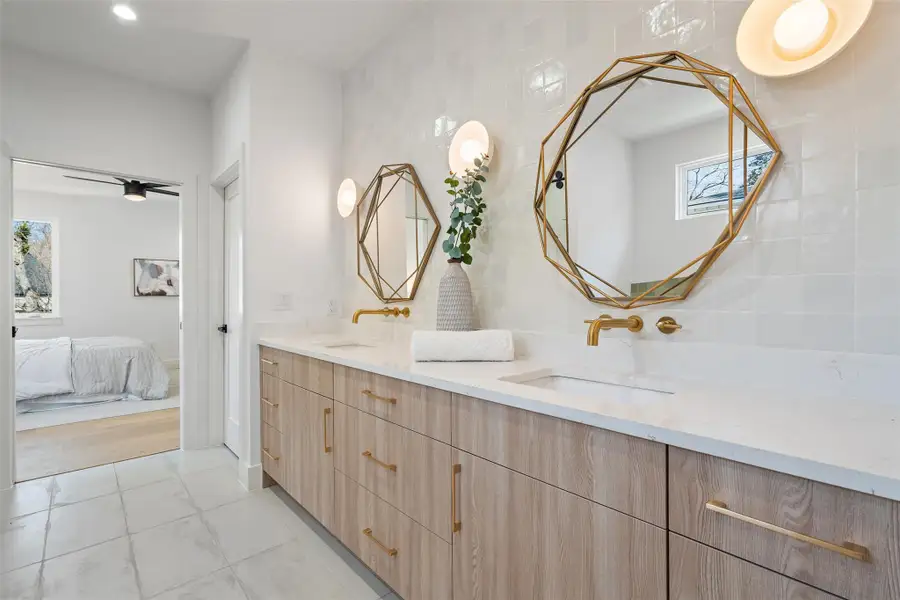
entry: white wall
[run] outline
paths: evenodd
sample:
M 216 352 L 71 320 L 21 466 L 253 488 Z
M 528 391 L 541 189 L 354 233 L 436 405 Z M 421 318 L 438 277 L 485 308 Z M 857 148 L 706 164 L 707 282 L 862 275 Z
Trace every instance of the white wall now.
M 52 220 L 56 224 L 59 238 L 59 291 L 62 325 L 21 325 L 17 338 L 40 339 L 63 336 L 74 337 L 121 336 L 137 338 L 151 344 L 163 360 L 178 360 L 178 302 L 176 298 L 136 298 L 133 293 L 132 259 L 137 258 L 177 258 L 179 249 L 178 230 L 178 202 L 171 200 L 151 200 L 137 204 L 113 197 L 64 195 L 55 193 L 14 190 L 14 219 Z
M 484 3 L 464 27 L 449 27 L 462 15 L 456 6 L 439 7 L 433 16 L 400 30 L 344 77 L 344 174 L 365 186 L 382 163 L 404 160 L 414 163 L 444 225 L 448 214 L 444 189 L 449 137 L 435 130 L 435 121 L 448 118 L 459 124 L 474 118 L 484 123 L 498 144 L 485 196 L 488 206 L 469 272 L 481 326 L 583 335 L 583 320 L 607 311 L 586 301 L 543 258 L 531 208 L 540 143 L 584 88 L 619 56 L 678 49 L 736 74 L 784 150 L 784 161 L 741 234 L 686 302 L 664 306 L 686 329 L 664 340 L 669 344 L 700 342 L 746 346 L 900 355 L 900 201 L 900 111 L 900 88 L 891 61 L 900 51 L 900 4 L 876 2 L 871 19 L 846 51 L 816 71 L 784 80 L 757 78 L 740 65 L 733 41 L 747 2 L 622 2 Z M 410 322 L 420 327 L 434 324 L 437 284 L 445 267 L 438 247 L 413 305 Z M 344 313 L 378 304 L 375 298 L 355 276 L 355 261 L 349 253 L 343 270 L 348 293 Z M 345 226 L 346 249 L 352 253 L 355 231 L 350 219 Z M 657 331 L 650 327 L 631 339 L 661 340 Z M 660 308 L 641 311 L 649 323 L 664 314 Z
M 4 46 L 0 60 L 0 116 L 3 138 L 14 157 L 78 166 L 183 182 L 180 209 L 182 284 L 180 303 L 183 328 L 181 355 L 182 439 L 185 447 L 202 447 L 215 442 L 209 417 L 207 385 L 209 340 L 205 333 L 215 324 L 208 308 L 210 291 L 206 277 L 208 261 L 208 187 L 211 164 L 211 112 L 208 100 Z

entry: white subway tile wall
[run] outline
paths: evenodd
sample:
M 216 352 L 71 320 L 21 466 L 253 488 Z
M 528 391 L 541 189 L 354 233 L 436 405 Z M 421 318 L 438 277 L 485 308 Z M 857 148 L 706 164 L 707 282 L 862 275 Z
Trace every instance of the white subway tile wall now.
M 748 2 L 670 0 L 662 2 L 618 1 L 441 3 L 387 37 L 382 46 L 344 75 L 344 174 L 365 186 L 382 163 L 413 162 L 445 227 L 449 213 L 444 186 L 449 142 L 457 126 L 472 118 L 483 122 L 494 137 L 497 149 L 485 195 L 488 205 L 485 224 L 474 247 L 474 264 L 469 268 L 480 326 L 559 334 L 582 334 L 583 320 L 611 310 L 587 302 L 542 257 L 532 212 L 533 190 L 540 142 L 583 88 L 618 56 L 672 49 L 681 50 L 736 74 L 784 150 L 784 160 L 741 234 L 685 303 L 638 310 L 650 324 L 663 314 L 675 314 L 686 330 L 666 340 L 671 343 L 702 342 L 761 347 L 900 355 L 900 109 L 900 81 L 895 66 L 900 47 L 900 2 L 877 2 L 871 20 L 847 50 L 817 71 L 785 80 L 761 79 L 744 69 L 735 54 L 735 33 Z M 412 324 L 425 328 L 434 324 L 437 285 L 446 265 L 438 244 L 413 307 Z M 377 302 L 356 276 L 355 216 L 347 220 L 346 311 Z M 651 325 L 639 338 L 658 341 L 658 332 Z

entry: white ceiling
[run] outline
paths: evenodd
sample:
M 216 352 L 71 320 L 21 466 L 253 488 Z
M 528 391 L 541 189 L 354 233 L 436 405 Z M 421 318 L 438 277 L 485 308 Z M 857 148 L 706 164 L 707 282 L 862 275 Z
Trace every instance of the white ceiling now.
M 113 178 L 109 176 L 27 163 L 15 162 L 13 168 L 13 181 L 14 191 L 25 191 L 60 194 L 74 198 L 86 198 L 111 197 L 122 198 L 124 191 L 121 185 L 114 185 L 71 179 L 65 176 L 72 176 L 114 182 Z M 147 193 L 147 201 L 177 201 L 177 197 L 159 194 Z M 179 191 L 177 187 L 171 187 L 172 191 Z
M 211 95 L 231 70 L 249 42 L 273 46 L 324 68 L 343 70 L 355 63 L 393 31 L 408 22 L 419 10 L 413 0 L 131 0 L 139 17 L 136 23 L 122 23 L 111 14 L 112 0 L 3 0 L 2 42 L 47 55 L 65 59 L 195 94 Z

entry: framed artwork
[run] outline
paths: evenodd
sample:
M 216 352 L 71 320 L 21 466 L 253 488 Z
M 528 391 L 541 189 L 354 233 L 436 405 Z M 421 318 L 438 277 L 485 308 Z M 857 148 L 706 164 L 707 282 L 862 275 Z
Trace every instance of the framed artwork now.
M 176 297 L 180 295 L 180 269 L 178 260 L 135 258 L 133 262 L 133 288 L 135 297 L 146 297 L 157 296 Z

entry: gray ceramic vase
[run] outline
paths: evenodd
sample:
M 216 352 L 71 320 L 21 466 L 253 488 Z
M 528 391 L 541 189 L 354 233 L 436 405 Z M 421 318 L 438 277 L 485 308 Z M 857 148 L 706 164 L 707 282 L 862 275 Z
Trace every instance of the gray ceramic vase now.
M 436 328 L 440 331 L 469 331 L 474 329 L 474 315 L 473 300 L 470 282 L 459 259 L 450 259 L 446 270 L 440 281 L 437 304 L 437 321 Z

